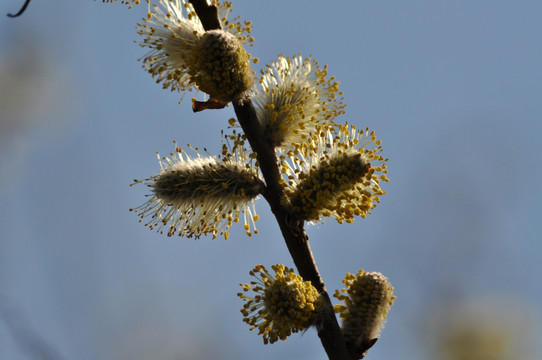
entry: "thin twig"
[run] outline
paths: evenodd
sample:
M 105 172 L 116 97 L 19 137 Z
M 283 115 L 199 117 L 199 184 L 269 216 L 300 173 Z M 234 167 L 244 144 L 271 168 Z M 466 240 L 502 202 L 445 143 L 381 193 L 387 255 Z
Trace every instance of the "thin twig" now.
M 318 333 L 324 348 L 330 360 L 351 360 L 345 345 L 344 339 L 323 281 L 318 271 L 304 228 L 304 220 L 293 214 L 281 204 L 284 190 L 280 182 L 281 178 L 278 162 L 274 148 L 265 139 L 262 128 L 258 120 L 252 101 L 248 98 L 238 99 L 232 102 L 239 122 L 252 149 L 256 153 L 258 163 L 266 184 L 266 189 L 264 194 L 278 223 L 287 246 L 300 275 L 306 280 L 310 280 L 313 285 L 323 296 L 326 306 L 320 321 L 317 325 Z M 213 19 L 209 19 L 210 10 L 206 0 L 190 0 L 205 29 L 217 29 L 216 24 L 220 24 L 217 17 Z
M 17 17 L 23 14 L 30 2 L 30 0 L 25 0 L 25 2 L 21 8 L 16 14 L 12 14 L 8 13 L 7 16 L 11 18 Z

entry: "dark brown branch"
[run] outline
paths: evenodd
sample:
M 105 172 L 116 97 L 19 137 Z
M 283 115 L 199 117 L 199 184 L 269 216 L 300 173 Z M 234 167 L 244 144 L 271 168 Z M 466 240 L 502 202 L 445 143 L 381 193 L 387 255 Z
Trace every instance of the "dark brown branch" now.
M 8 13 L 7 16 L 11 18 L 17 17 L 23 14 L 30 2 L 30 0 L 25 0 L 25 2 L 21 8 L 16 14 L 12 14 Z
M 281 203 L 284 191 L 281 181 L 281 177 L 278 160 L 273 146 L 267 141 L 257 117 L 256 111 L 249 97 L 241 99 L 237 99 L 232 102 L 239 122 L 252 149 L 256 153 L 258 163 L 266 184 L 266 189 L 263 195 L 268 202 L 277 221 L 290 253 L 299 273 L 305 280 L 309 280 L 322 295 L 326 304 L 325 309 L 317 325 L 318 334 L 325 350 L 330 360 L 352 360 L 346 348 L 344 339 L 335 315 L 330 298 L 326 290 L 325 285 L 318 271 L 304 228 L 304 220 L 288 211 Z M 221 29 L 216 7 L 209 6 L 205 0 L 190 0 L 205 29 Z M 214 11 L 214 18 L 210 15 Z
M 206 31 L 218 29 L 222 29 L 222 27 L 218 15 L 218 10 L 216 6 L 210 5 L 205 1 L 193 0 L 188 1 L 192 4 L 196 13 L 200 19 L 205 30 Z
M 289 251 L 300 274 L 305 280 L 309 280 L 322 295 L 326 303 L 326 307 L 319 324 L 317 324 L 318 334 L 325 350 L 330 360 L 351 360 L 345 346 L 344 339 L 332 307 L 331 301 L 327 292 L 323 281 L 318 271 L 304 228 L 304 221 L 288 211 L 281 203 L 283 189 L 279 182 L 281 177 L 279 170 L 278 162 L 274 148 L 266 140 L 258 120 L 251 99 L 240 99 L 232 102 L 240 124 L 246 136 L 253 151 L 257 153 L 257 159 L 263 176 L 267 186 L 264 196 L 268 202 L 281 230 Z

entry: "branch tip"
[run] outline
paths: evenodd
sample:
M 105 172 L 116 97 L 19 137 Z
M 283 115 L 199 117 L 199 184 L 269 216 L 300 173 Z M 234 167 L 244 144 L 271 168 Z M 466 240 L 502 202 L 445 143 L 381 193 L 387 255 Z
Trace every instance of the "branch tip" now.
M 19 16 L 23 14 L 30 2 L 30 0 L 25 0 L 25 2 L 19 11 L 15 14 L 8 13 L 7 16 L 11 18 L 19 17 Z

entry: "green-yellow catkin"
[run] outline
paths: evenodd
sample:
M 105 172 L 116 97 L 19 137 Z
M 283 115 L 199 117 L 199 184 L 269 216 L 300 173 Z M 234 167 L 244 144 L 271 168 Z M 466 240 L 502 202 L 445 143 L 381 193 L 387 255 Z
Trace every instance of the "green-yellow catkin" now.
M 250 88 L 253 82 L 253 76 L 250 69 L 249 57 L 238 38 L 231 34 L 222 30 L 212 30 L 204 33 L 199 42 L 194 53 L 194 60 L 191 62 L 196 66 L 188 71 L 200 90 L 210 95 L 211 98 L 227 102 L 239 97 Z
M 356 275 L 348 273 L 343 281 L 346 287 L 340 291 L 336 290 L 334 297 L 344 302 L 344 305 L 338 305 L 334 306 L 335 312 L 339 313 L 342 323 L 341 327 L 347 347 L 354 359 L 359 359 L 363 353 L 371 347 L 378 338 L 383 327 L 389 311 L 395 297 L 393 295 L 393 286 L 389 283 L 387 278 L 380 273 L 376 272 L 371 272 L 367 273 L 360 269 Z
M 290 199 L 293 210 L 301 215 L 303 219 L 310 221 L 314 221 L 319 219 L 321 215 L 330 212 L 340 212 L 345 206 L 343 197 L 347 194 L 346 190 L 353 188 L 359 183 L 362 183 L 363 179 L 370 169 L 370 165 L 360 153 L 342 153 L 326 161 L 322 161 L 316 168 L 311 169 L 308 174 L 301 174 L 297 187 Z M 363 212 L 369 211 L 372 204 L 369 202 L 363 206 Z M 370 196 L 365 196 L 369 200 Z
M 321 127 L 317 139 L 312 141 L 289 152 L 281 158 L 281 170 L 288 178 L 283 204 L 290 207 L 293 213 L 307 221 L 317 222 L 326 217 L 333 217 L 340 223 L 346 222 L 351 223 L 357 215 L 363 218 L 380 202 L 380 198 L 385 192 L 380 188 L 380 183 L 389 181 L 387 177 L 387 159 L 380 155 L 382 151 L 381 142 L 377 140 L 374 131 L 365 130 L 360 132 L 353 126 L 347 124 L 338 126 L 337 132 Z
M 292 269 L 280 264 L 272 266 L 276 274 L 272 276 L 263 265 L 257 265 L 249 274 L 258 280 L 245 284 L 241 284 L 245 293 L 238 293 L 238 296 L 246 302 L 241 311 L 244 317 L 243 321 L 251 326 L 251 330 L 258 329 L 259 335 L 262 335 L 264 343 L 273 343 L 279 340 L 284 340 L 293 333 L 305 330 L 315 323 L 320 315 L 324 305 L 321 296 L 310 281 L 303 281 L 302 277 L 294 273 Z M 256 294 L 252 296 L 248 295 L 251 291 Z
M 252 85 L 252 75 L 248 61 L 257 61 L 243 49 L 243 44 L 251 45 L 254 39 L 250 34 L 252 27 L 251 21 L 241 21 L 239 17 L 228 20 L 232 7 L 231 2 L 213 0 L 212 4 L 217 7 L 218 15 L 224 30 L 212 30 L 206 32 L 191 3 L 186 0 L 156 0 L 149 8 L 148 15 L 137 24 L 137 31 L 141 38 L 137 43 L 149 51 L 141 58 L 144 67 L 163 88 L 183 93 L 198 89 L 210 95 L 212 99 L 228 102 L 243 94 Z M 123 0 L 126 2 L 135 0 Z

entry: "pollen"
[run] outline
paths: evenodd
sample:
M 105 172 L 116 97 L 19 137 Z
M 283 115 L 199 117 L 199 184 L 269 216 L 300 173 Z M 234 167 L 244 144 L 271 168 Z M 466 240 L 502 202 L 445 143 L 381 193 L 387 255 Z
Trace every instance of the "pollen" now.
M 132 9 L 133 5 L 139 5 L 141 1 L 139 0 L 121 0 L 121 3 L 124 5 L 128 5 L 130 9 L 131 7 Z M 103 3 L 112 3 L 116 1 L 117 0 L 102 0 Z M 144 0 L 148 3 L 149 3 L 150 0 Z

